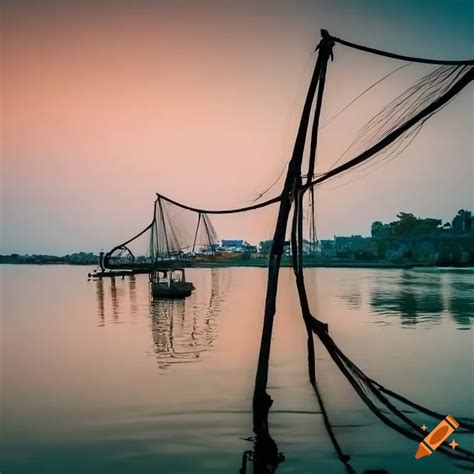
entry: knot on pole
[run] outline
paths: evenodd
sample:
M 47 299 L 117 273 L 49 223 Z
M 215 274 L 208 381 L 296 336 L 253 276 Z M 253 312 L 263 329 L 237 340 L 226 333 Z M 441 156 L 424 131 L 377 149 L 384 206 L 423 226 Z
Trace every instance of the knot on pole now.
M 315 50 L 316 51 L 319 49 L 327 55 L 327 57 L 331 59 L 331 61 L 334 61 L 333 49 L 335 42 L 333 38 L 326 29 L 321 29 L 321 39 Z

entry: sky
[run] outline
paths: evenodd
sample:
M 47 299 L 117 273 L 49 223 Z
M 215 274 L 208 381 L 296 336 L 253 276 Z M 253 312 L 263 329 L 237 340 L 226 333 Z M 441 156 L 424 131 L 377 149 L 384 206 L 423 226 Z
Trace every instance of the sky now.
M 246 205 L 276 180 L 290 157 L 307 88 L 316 57 L 315 49 L 321 28 L 350 41 L 403 54 L 446 59 L 465 59 L 473 57 L 474 4 L 470 1 L 278 1 L 229 2 L 101 1 L 63 2 L 1 1 L 1 252 L 66 254 L 70 252 L 107 250 L 138 232 L 150 222 L 156 191 L 189 205 L 214 209 Z M 368 235 L 373 220 L 392 221 L 400 210 L 450 221 L 460 208 L 473 208 L 473 94 L 471 85 L 429 122 L 403 154 L 367 175 L 353 174 L 330 182 L 316 191 L 317 230 L 319 238 L 356 234 Z M 328 170 L 357 132 L 376 111 L 432 69 L 412 64 L 369 92 L 321 132 L 316 171 Z M 372 83 L 403 64 L 398 61 L 362 53 L 337 45 L 334 50 L 335 60 L 329 64 L 322 116 L 323 124 Z M 261 211 L 212 219 L 220 238 L 243 238 L 251 242 L 271 238 L 277 209 L 273 207 Z M 279 194 L 282 184 L 281 179 L 266 197 Z

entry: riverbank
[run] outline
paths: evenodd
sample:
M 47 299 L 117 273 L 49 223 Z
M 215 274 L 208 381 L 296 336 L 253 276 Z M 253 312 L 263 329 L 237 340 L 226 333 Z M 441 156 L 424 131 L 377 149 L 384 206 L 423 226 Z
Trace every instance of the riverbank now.
M 302 263 L 305 268 L 315 268 L 319 267 L 326 268 L 411 268 L 415 265 L 384 262 L 345 261 L 342 260 L 338 261 L 307 260 Z M 268 267 L 268 261 L 263 259 L 228 261 L 190 262 L 187 266 L 194 268 L 209 268 L 232 267 L 253 267 L 264 268 Z M 281 267 L 291 267 L 292 263 L 290 258 L 284 258 L 281 262 Z
M 346 260 L 340 259 L 326 260 L 305 259 L 302 265 L 306 268 L 353 268 L 408 269 L 416 267 L 431 268 L 474 268 L 472 265 L 434 265 L 421 262 L 412 262 L 400 263 L 381 261 Z M 268 262 L 265 258 L 251 259 L 244 259 L 231 259 L 181 262 L 180 265 L 187 268 L 216 268 L 239 267 L 268 268 Z M 99 267 L 97 258 L 85 261 L 71 261 L 63 260 L 60 256 L 53 259 L 44 260 L 27 259 L 23 260 L 5 259 L 0 256 L 0 265 L 38 265 L 40 266 L 47 265 L 95 266 Z M 290 257 L 284 256 L 281 261 L 281 267 L 285 268 L 293 265 Z M 147 268 L 133 270 L 129 268 L 124 270 L 127 273 L 149 273 Z M 113 272 L 120 272 L 119 267 L 118 269 Z

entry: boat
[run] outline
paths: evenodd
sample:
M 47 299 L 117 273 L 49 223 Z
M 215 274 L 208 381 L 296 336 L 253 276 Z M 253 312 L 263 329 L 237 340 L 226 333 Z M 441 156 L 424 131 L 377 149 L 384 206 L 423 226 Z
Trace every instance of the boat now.
M 195 288 L 192 282 L 186 282 L 184 268 L 170 268 L 155 270 L 150 274 L 150 285 L 153 298 L 184 298 L 190 296 L 192 292 Z

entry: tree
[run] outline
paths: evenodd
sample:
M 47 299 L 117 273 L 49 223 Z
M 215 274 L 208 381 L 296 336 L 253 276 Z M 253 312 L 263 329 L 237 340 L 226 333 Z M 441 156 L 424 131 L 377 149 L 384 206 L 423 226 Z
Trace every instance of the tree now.
M 390 222 L 394 235 L 401 237 L 428 234 L 432 233 L 441 226 L 443 220 L 431 218 L 419 218 L 410 213 L 401 212 L 397 215 L 398 221 Z
M 463 233 L 469 231 L 472 227 L 472 216 L 471 211 L 467 211 L 463 209 L 460 209 L 454 218 L 452 222 L 452 230 L 456 233 Z
M 371 236 L 374 237 L 378 234 L 383 227 L 384 226 L 382 222 L 380 221 L 374 221 L 371 226 Z
M 417 218 L 411 213 L 399 212 L 401 213 L 397 214 L 398 221 L 394 221 L 389 224 L 393 228 L 393 233 L 397 236 L 402 236 L 409 235 L 415 227 L 417 222 Z
M 271 250 L 271 245 L 272 247 L 273 240 L 264 240 L 266 241 L 262 241 L 259 243 L 259 247 L 260 253 L 265 254 L 269 254 Z

